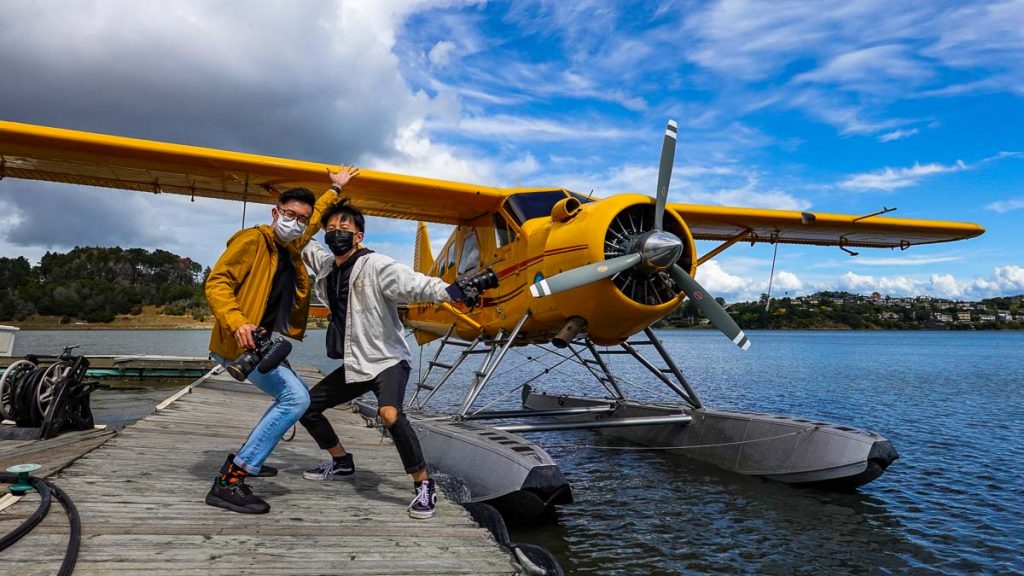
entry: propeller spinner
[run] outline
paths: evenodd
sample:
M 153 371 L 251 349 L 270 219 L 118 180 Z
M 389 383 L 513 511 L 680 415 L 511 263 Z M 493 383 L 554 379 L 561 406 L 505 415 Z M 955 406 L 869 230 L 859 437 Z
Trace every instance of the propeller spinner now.
M 677 124 L 670 119 L 667 126 L 661 154 L 653 229 L 635 235 L 629 239 L 623 255 L 572 269 L 541 280 L 530 287 L 532 296 L 539 298 L 580 287 L 640 267 L 647 273 L 667 271 L 679 290 L 683 291 L 708 318 L 713 324 L 743 350 L 750 348 L 750 341 L 742 330 L 720 304 L 693 278 L 677 262 L 684 250 L 682 242 L 677 236 L 663 230 L 664 217 L 676 146 Z

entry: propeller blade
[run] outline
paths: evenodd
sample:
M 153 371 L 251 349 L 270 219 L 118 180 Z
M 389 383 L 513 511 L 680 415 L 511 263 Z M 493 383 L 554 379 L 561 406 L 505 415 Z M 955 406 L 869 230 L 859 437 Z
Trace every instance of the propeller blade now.
M 670 275 L 676 283 L 715 326 L 743 350 L 747 350 L 750 346 L 750 341 L 742 330 L 725 310 L 702 286 L 678 265 L 673 265 L 669 270 Z
M 654 230 L 662 230 L 663 219 L 671 177 L 675 153 L 677 134 L 677 123 L 673 120 L 669 120 L 666 128 L 660 160 L 656 199 L 656 206 Z
M 530 287 L 530 291 L 534 298 L 539 298 L 566 291 L 607 278 L 630 268 L 640 262 L 642 258 L 639 254 L 630 254 L 568 270 L 537 282 Z

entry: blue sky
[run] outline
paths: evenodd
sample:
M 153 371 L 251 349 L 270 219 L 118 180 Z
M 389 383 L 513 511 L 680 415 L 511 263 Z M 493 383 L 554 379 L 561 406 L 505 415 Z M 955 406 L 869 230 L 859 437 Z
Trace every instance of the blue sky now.
M 671 201 L 862 214 L 897 206 L 896 217 L 976 221 L 988 230 L 980 239 L 897 251 L 864 251 L 854 259 L 834 248 L 780 246 L 773 292 L 794 295 L 829 288 L 897 295 L 924 294 L 965 299 L 1024 292 L 1024 258 L 1014 235 L 1024 221 L 1024 2 L 535 2 L 305 2 L 253 7 L 242 2 L 66 2 L 57 7 L 24 3 L 6 6 L 1 40 L 0 118 L 328 162 L 354 162 L 370 168 L 501 186 L 560 186 L 604 196 L 627 191 L 653 194 L 663 125 L 670 117 L 680 122 Z M 0 184 L 0 255 L 38 257 L 47 250 L 86 244 L 163 247 L 211 265 L 242 218 L 237 204 L 6 180 Z M 709 290 L 730 300 L 753 298 L 767 287 L 772 248 L 736 246 L 700 269 L 697 276 Z M 367 234 L 370 246 L 409 263 L 413 223 L 373 219 Z M 433 225 L 432 237 L 439 246 L 450 229 Z M 257 206 L 247 224 L 267 218 Z

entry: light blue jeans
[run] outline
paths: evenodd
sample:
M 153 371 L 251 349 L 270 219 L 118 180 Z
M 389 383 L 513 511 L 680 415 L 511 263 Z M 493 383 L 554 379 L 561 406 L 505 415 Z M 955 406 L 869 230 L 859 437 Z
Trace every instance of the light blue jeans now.
M 305 383 L 287 366 L 283 364 L 265 374 L 261 374 L 257 368 L 248 375 L 248 381 L 275 399 L 251 432 L 247 440 L 234 459 L 235 465 L 243 469 L 250 475 L 258 474 L 265 460 L 283 436 L 296 423 L 309 407 L 310 397 Z M 231 362 L 212 352 L 211 358 L 226 367 Z

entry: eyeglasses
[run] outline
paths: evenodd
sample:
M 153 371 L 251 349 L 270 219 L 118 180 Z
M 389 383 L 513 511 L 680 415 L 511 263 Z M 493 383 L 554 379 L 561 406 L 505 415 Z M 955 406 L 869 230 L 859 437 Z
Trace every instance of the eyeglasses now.
M 306 216 L 301 215 L 291 210 L 277 207 L 279 214 L 285 218 L 291 220 L 296 220 L 304 226 L 309 224 L 310 219 Z

